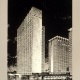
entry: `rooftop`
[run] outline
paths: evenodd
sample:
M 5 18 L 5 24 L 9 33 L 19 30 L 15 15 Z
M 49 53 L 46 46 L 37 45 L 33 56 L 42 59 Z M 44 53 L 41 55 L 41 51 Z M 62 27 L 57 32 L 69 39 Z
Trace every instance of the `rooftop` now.
M 57 36 L 54 37 L 48 40 L 49 41 L 56 40 L 54 39 L 58 39 L 61 40 L 59 39 L 63 40 L 68 41 L 68 39 L 57 35 Z

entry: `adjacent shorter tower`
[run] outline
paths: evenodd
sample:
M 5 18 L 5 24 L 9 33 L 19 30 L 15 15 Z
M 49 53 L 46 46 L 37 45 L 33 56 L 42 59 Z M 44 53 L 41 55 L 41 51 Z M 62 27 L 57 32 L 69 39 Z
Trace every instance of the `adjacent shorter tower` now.
M 69 70 L 69 40 L 67 38 L 59 37 L 61 36 L 57 36 L 49 40 L 49 44 L 48 42 L 49 48 L 49 53 L 48 51 L 49 55 L 49 65 L 50 73 L 57 74 L 66 74 Z
M 71 76 L 72 74 L 72 28 L 71 28 L 67 31 L 69 31 L 69 69 Z
M 27 15 L 27 16 L 24 20 L 20 26 L 17 30 L 17 72 L 18 74 L 27 75 L 31 75 L 33 73 L 41 73 L 43 70 L 43 66 L 45 58 L 45 28 L 46 27 L 42 26 L 42 11 L 34 7 L 32 7 L 28 14 Z

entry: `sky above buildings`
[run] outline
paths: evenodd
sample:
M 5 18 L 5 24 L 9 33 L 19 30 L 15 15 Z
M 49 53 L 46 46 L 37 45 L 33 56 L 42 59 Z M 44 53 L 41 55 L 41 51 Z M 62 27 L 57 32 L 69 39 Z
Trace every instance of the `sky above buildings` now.
M 9 64 L 14 64 L 15 61 L 16 63 L 16 43 L 17 29 L 27 14 L 31 8 L 33 6 L 42 10 L 42 18 L 43 26 L 45 26 L 45 31 L 46 45 L 47 47 L 47 41 L 51 38 L 57 35 L 68 38 L 68 29 L 72 27 L 72 0 L 8 0 L 8 25 L 9 23 L 8 30 L 8 56 Z M 46 50 L 46 55 L 47 53 L 47 48 Z

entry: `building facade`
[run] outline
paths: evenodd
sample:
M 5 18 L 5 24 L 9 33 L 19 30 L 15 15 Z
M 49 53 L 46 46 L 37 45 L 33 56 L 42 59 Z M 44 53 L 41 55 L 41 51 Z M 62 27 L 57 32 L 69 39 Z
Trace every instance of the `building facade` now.
M 49 53 L 48 51 L 49 57 L 49 65 L 50 73 L 57 74 L 66 74 L 68 72 L 69 66 L 69 40 L 67 38 L 59 37 L 61 36 L 57 36 L 55 37 L 51 39 L 50 39 L 48 44 L 49 46 Z
M 67 31 L 69 31 L 69 71 L 72 76 L 72 28 L 71 28 Z
M 43 70 L 43 64 L 45 57 L 45 28 L 46 27 L 42 26 L 42 11 L 34 7 L 33 6 L 29 12 L 20 26 L 17 30 L 17 73 L 20 74 L 27 75 L 31 75 L 33 73 L 41 73 Z

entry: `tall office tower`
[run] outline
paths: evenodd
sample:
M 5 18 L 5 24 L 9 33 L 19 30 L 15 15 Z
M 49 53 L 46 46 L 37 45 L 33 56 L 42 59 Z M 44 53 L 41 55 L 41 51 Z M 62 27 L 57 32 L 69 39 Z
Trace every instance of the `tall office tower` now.
M 33 6 L 29 12 L 20 26 L 17 30 L 17 73 L 20 74 L 27 75 L 31 75 L 33 73 L 41 73 L 43 70 L 43 64 L 45 57 L 45 28 L 46 27 L 42 26 L 42 11 L 34 7 Z
M 49 40 L 49 62 L 50 64 L 49 65 L 50 73 L 57 74 L 66 74 L 67 71 L 69 67 L 69 40 L 65 38 L 58 36 L 55 37 Z
M 67 31 L 69 31 L 69 69 L 71 76 L 72 74 L 72 28 L 71 28 Z

